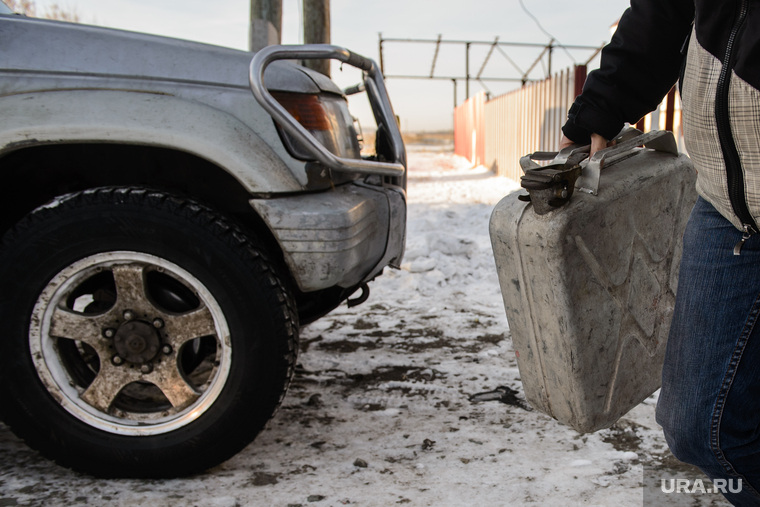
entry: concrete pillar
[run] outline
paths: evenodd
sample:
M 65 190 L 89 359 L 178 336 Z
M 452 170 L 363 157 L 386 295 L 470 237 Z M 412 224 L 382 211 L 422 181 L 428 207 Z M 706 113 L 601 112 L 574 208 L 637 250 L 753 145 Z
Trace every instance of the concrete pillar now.
M 281 0 L 251 0 L 250 18 L 251 18 L 249 38 L 249 49 L 255 52 L 267 46 L 281 43 L 282 19 L 282 5 Z
M 303 0 L 303 6 L 304 44 L 328 44 L 331 42 L 330 35 L 330 0 Z M 315 70 L 329 77 L 330 75 L 330 60 L 309 60 L 304 62 L 305 66 Z

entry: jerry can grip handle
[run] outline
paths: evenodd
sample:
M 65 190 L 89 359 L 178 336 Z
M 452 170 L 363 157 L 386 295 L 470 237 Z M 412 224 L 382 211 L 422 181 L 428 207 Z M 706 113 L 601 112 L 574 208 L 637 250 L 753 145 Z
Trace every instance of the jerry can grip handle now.
M 625 129 L 616 139 L 616 144 L 602 150 L 597 151 L 588 161 L 583 169 L 580 177 L 576 180 L 575 187 L 580 191 L 597 195 L 598 193 L 601 169 L 630 157 L 638 153 L 637 148 L 642 146 L 649 149 L 678 155 L 678 148 L 672 132 L 659 130 L 643 133 L 635 129 Z

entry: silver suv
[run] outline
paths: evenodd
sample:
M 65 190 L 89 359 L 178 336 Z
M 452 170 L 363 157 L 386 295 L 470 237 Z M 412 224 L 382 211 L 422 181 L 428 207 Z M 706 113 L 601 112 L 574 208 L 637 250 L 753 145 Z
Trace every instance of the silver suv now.
M 272 46 L 256 54 L 137 33 L 23 17 L 0 3 L 0 236 L 0 319 L 3 323 L 0 349 L 0 412 L 5 423 L 31 446 L 66 467 L 105 477 L 174 477 L 202 471 L 229 458 L 254 439 L 279 406 L 295 369 L 299 327 L 329 312 L 345 300 L 356 305 L 368 297 L 367 283 L 389 266 L 399 266 L 405 241 L 405 151 L 380 73 L 372 61 L 335 46 Z M 330 79 L 287 60 L 330 57 L 362 70 L 366 92 L 378 126 L 374 155 L 363 157 L 346 96 Z

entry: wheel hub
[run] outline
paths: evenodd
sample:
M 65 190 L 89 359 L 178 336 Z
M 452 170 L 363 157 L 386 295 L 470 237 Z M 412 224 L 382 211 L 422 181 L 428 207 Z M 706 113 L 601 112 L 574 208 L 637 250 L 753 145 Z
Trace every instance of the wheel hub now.
M 196 421 L 214 407 L 229 379 L 232 366 L 232 344 L 230 329 L 221 307 L 210 290 L 190 272 L 164 259 L 145 253 L 119 250 L 94 254 L 76 261 L 63 269 L 42 288 L 29 320 L 29 352 L 36 374 L 52 397 L 65 411 L 83 424 L 105 433 L 143 438 L 171 433 Z M 182 352 L 186 348 L 190 353 L 197 340 L 208 346 L 201 352 L 207 364 L 186 368 L 196 358 Z M 189 301 L 176 304 L 168 297 L 159 297 L 169 308 L 160 306 L 149 296 L 164 291 L 185 295 Z M 100 306 L 89 306 L 102 301 Z
M 149 362 L 156 357 L 160 348 L 161 339 L 158 330 L 151 324 L 141 321 L 130 321 L 121 325 L 116 332 L 114 339 L 114 345 L 118 355 L 128 362 L 134 364 L 141 364 Z

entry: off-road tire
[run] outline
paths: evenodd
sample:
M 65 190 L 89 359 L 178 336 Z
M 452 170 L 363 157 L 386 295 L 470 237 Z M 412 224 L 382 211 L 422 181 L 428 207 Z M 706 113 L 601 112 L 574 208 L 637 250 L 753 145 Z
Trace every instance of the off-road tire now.
M 297 351 L 298 321 L 291 293 L 252 235 L 221 214 L 190 199 L 148 189 L 108 187 L 64 195 L 30 213 L 2 238 L 0 245 L 0 321 L 4 332 L 0 344 L 0 412 L 7 425 L 33 448 L 66 467 L 101 477 L 175 477 L 200 472 L 227 460 L 252 441 L 278 408 L 293 374 Z

